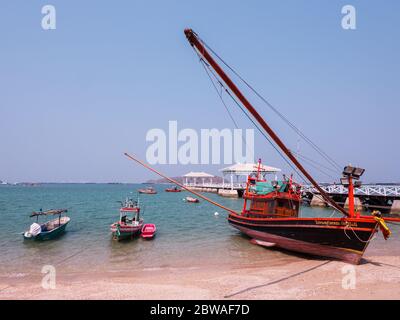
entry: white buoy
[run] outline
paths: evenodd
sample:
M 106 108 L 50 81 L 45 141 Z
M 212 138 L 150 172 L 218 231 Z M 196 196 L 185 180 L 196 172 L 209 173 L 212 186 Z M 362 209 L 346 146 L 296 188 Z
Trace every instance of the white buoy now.
M 214 215 L 217 216 L 220 214 L 217 212 L 215 212 Z

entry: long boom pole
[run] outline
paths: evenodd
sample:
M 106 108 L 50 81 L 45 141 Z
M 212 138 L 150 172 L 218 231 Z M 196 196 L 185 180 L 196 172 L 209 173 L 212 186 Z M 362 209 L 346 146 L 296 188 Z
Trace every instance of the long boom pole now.
M 238 214 L 235 210 L 231 209 L 220 204 L 203 195 L 202 194 L 190 189 L 183 184 L 167 176 L 159 171 L 158 171 L 145 163 L 139 159 L 127 153 L 124 153 L 125 156 L 131 160 L 136 162 L 151 171 L 171 182 L 179 186 L 189 192 L 218 207 L 231 213 Z
M 309 173 L 304 168 L 267 123 L 265 121 L 257 111 L 244 96 L 238 88 L 227 75 L 209 53 L 199 39 L 195 32 L 191 29 L 185 29 L 184 32 L 191 46 L 195 47 L 200 55 L 207 61 L 226 84 L 251 114 L 280 148 L 293 163 L 313 185 L 319 192 L 326 202 L 332 205 L 336 209 L 345 215 L 349 217 L 349 213 L 330 198 L 328 194 L 323 190 Z

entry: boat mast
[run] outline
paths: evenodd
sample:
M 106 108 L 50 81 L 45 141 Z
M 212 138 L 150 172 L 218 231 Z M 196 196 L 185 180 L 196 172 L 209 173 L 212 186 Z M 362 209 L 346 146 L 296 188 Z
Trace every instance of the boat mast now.
M 257 175 L 257 180 L 260 180 L 260 176 L 261 164 L 261 159 L 258 160 Z
M 208 52 L 199 39 L 196 33 L 191 29 L 185 29 L 184 32 L 188 40 L 192 47 L 196 48 L 198 53 L 207 61 L 235 95 L 252 115 L 268 134 L 286 155 L 293 163 L 313 185 L 319 192 L 326 202 L 332 205 L 336 209 L 345 215 L 350 216 L 348 212 L 329 197 L 329 195 L 323 190 L 309 173 L 304 168 L 276 134 L 256 110 L 244 96 L 238 88 L 227 75 Z

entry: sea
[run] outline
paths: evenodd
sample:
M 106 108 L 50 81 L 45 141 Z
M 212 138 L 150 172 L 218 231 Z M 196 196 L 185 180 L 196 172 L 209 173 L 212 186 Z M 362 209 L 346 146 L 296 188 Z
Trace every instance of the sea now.
M 129 241 L 118 242 L 112 239 L 109 225 L 118 220 L 120 204 L 126 197 L 137 198 L 137 189 L 143 188 L 143 184 L 42 184 L 37 186 L 0 186 L 0 276 L 13 277 L 31 272 L 39 272 L 45 265 L 51 265 L 70 272 L 99 272 L 104 271 L 127 272 L 134 270 L 148 270 L 210 267 L 215 268 L 223 267 L 238 268 L 255 266 L 278 267 L 310 257 L 276 249 L 268 249 L 250 243 L 248 238 L 227 224 L 227 212 L 203 200 L 199 204 L 188 203 L 182 200 L 190 193 L 185 191 L 180 193 L 168 193 L 164 191 L 169 185 L 152 185 L 159 192 L 154 195 L 140 194 L 143 221 L 156 224 L 158 232 L 154 240 L 145 240 L 139 237 Z M 22 234 L 35 220 L 29 217 L 32 211 L 52 209 L 66 208 L 71 219 L 65 233 L 55 240 L 41 242 L 35 241 L 24 241 Z M 390 224 L 393 234 L 386 242 L 379 233 L 367 249 L 366 257 L 384 255 L 392 256 L 400 254 L 399 226 Z M 301 216 L 334 216 L 338 214 L 330 209 L 303 206 L 301 210 Z M 240 211 L 244 200 L 224 198 L 212 193 L 206 193 L 208 197 L 228 207 Z

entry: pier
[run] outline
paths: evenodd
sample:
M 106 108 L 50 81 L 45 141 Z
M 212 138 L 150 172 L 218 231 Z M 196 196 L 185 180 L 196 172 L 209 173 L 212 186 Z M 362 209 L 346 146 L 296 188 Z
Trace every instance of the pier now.
M 189 183 L 184 185 L 192 190 L 202 192 L 207 192 L 216 193 L 220 195 L 225 197 L 238 198 L 242 197 L 246 187 L 246 183 L 209 183 L 201 184 Z
M 385 213 L 400 213 L 400 184 L 366 184 L 354 189 L 355 199 L 355 204 L 358 209 L 371 210 L 379 210 Z M 347 195 L 348 191 L 347 188 L 339 184 L 332 184 L 330 185 L 321 185 L 320 187 L 331 196 L 332 199 L 346 207 L 348 202 Z M 318 193 L 314 187 L 310 185 L 305 185 L 303 188 L 303 200 L 313 206 L 326 206 L 326 203 L 318 195 Z

